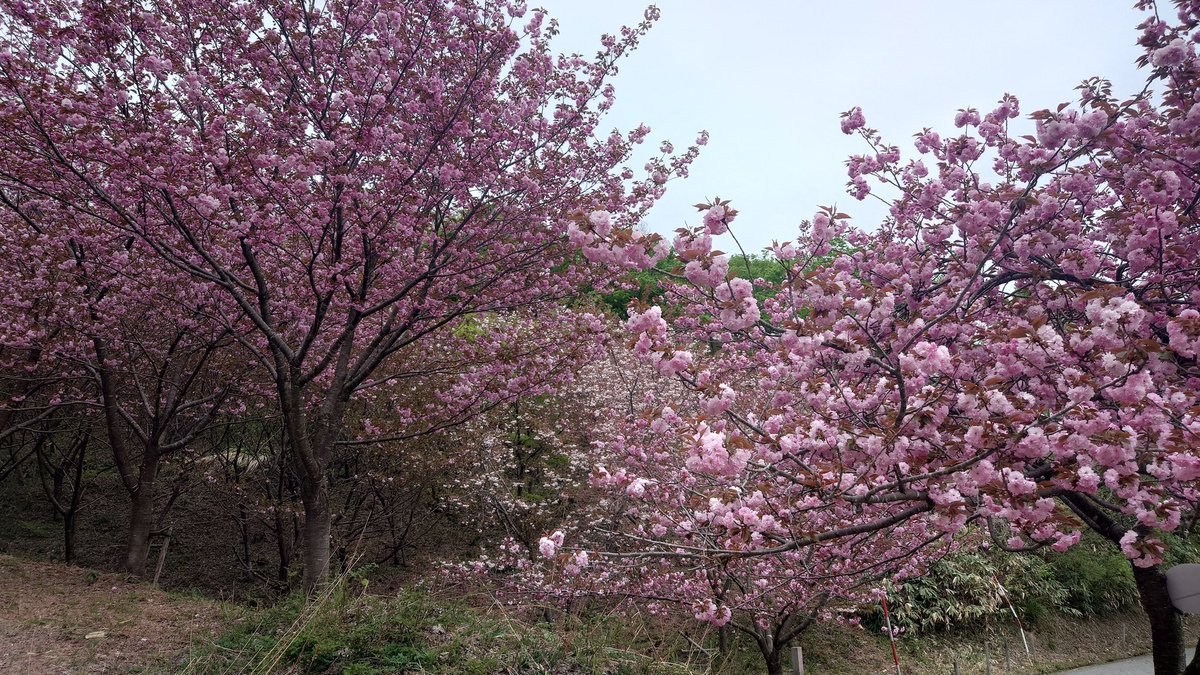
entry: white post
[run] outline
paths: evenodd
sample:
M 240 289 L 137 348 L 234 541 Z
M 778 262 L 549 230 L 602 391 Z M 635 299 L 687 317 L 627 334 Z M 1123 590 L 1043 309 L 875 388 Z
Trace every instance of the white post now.
M 792 675 L 804 675 L 804 666 L 802 650 L 800 646 L 796 645 L 791 647 L 790 655 L 791 657 Z

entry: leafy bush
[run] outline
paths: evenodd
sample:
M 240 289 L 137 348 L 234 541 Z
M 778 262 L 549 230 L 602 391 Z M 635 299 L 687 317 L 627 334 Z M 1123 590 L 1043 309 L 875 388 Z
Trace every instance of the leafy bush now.
M 1185 533 L 1180 530 L 1173 534 L 1168 534 L 1163 536 L 1167 549 L 1165 559 L 1165 567 L 1169 567 L 1177 564 L 1200 563 L 1200 533 Z
M 1099 616 L 1134 608 L 1138 602 L 1138 596 L 1128 561 L 1112 545 L 1089 532 L 1080 543 L 1063 553 L 1046 555 L 1046 559 L 1055 579 L 1067 592 L 1063 607 L 1084 616 Z
M 930 568 L 927 574 L 902 584 L 892 596 L 892 623 L 904 629 L 921 633 L 967 628 L 994 621 L 1011 622 L 1011 614 L 1001 588 L 1002 584 L 1023 622 L 1034 623 L 1054 610 L 1076 617 L 1098 617 L 1137 608 L 1138 596 L 1128 561 L 1114 546 L 1093 533 L 1086 532 L 1081 542 L 1064 553 L 1014 554 L 997 551 L 960 552 L 947 556 Z M 1170 536 L 1168 565 L 1200 560 L 1200 540 Z M 883 620 L 880 615 L 868 618 L 879 623 Z
M 897 589 L 891 602 L 892 623 L 905 630 L 924 633 L 976 626 L 987 622 L 1012 621 L 1006 595 L 1024 621 L 1036 620 L 1049 612 L 1051 608 L 1062 606 L 1070 593 L 1055 577 L 1053 569 L 1039 557 L 998 552 L 979 551 L 955 553 L 944 558 L 932 566 L 926 575 L 907 581 Z

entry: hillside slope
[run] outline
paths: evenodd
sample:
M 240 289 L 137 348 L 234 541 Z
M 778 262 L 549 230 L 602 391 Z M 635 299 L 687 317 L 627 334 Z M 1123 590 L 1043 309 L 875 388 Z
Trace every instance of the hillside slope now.
M 174 670 L 194 642 L 215 635 L 222 627 L 220 606 L 212 601 L 170 595 L 145 584 L 127 582 L 120 575 L 99 573 L 76 567 L 0 556 L 0 672 L 33 675 L 44 673 L 114 673 Z

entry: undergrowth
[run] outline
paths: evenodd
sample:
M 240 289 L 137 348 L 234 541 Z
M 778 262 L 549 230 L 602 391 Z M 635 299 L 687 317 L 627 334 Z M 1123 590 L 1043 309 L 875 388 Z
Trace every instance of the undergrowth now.
M 283 672 L 359 675 L 398 673 L 492 674 L 497 673 L 568 673 L 572 674 L 643 673 L 679 674 L 712 672 L 705 648 L 693 649 L 682 636 L 677 644 L 667 644 L 658 636 L 652 635 L 639 619 L 598 614 L 583 616 L 555 614 L 552 622 L 519 619 L 510 608 L 487 606 L 412 589 L 389 597 L 365 594 L 357 579 L 343 577 L 313 601 L 296 594 L 263 611 L 246 610 L 230 621 L 232 629 L 188 657 L 186 673 L 237 673 L 260 674 Z M 717 672 L 736 672 L 742 666 L 731 662 L 727 667 L 717 663 Z
M 385 596 L 366 593 L 368 570 L 340 577 L 315 599 L 295 594 L 266 609 L 232 609 L 224 635 L 193 652 L 186 662 L 186 673 L 274 673 L 333 674 L 410 673 L 467 674 L 536 673 L 582 675 L 652 673 L 688 675 L 760 672 L 763 666 L 757 650 L 748 640 L 735 638 L 721 654 L 715 629 L 689 621 L 673 623 L 663 618 L 605 612 L 602 607 L 581 605 L 571 612 L 505 607 L 481 590 L 471 594 L 414 588 Z M 926 574 L 894 589 L 892 621 L 908 631 L 898 645 L 911 673 L 941 672 L 947 661 L 984 668 L 983 661 L 1023 661 L 1019 672 L 1040 672 L 1051 665 L 1080 665 L 1072 651 L 1105 651 L 1100 645 L 1076 645 L 1071 622 L 1116 620 L 1137 605 L 1127 562 L 1100 542 L 1088 539 L 1066 554 L 1012 556 L 993 551 L 963 551 L 945 558 Z M 808 663 L 821 671 L 835 674 L 873 672 L 890 664 L 891 648 L 877 629 L 883 618 L 868 610 L 863 616 L 865 631 L 818 625 L 801 637 Z M 1010 602 L 1037 643 L 1029 657 L 1011 615 Z M 1104 652 L 1110 658 L 1137 652 L 1138 639 Z

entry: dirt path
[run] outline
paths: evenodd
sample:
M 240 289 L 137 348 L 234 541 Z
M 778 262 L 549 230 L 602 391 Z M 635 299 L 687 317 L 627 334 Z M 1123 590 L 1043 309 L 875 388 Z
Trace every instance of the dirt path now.
M 177 669 L 180 657 L 196 639 L 213 635 L 219 625 L 220 609 L 214 602 L 171 596 L 148 585 L 129 583 L 118 575 L 98 573 L 74 567 L 0 556 L 0 672 L 25 674 L 167 672 Z

